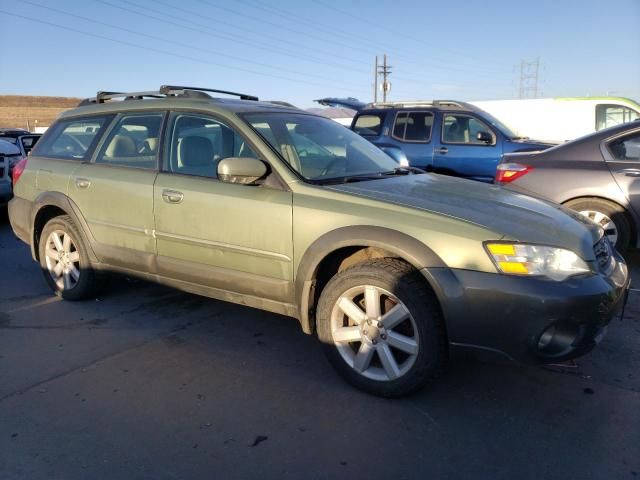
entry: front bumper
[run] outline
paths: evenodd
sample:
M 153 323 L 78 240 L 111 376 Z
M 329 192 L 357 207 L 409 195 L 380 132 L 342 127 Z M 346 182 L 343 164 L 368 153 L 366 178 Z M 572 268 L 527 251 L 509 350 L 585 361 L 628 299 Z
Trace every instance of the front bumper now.
M 570 278 L 562 282 L 466 270 L 430 269 L 424 272 L 436 289 L 444 313 L 449 340 L 452 345 L 501 353 L 515 360 L 530 363 L 548 363 L 566 360 L 586 354 L 601 340 L 611 319 L 623 309 L 630 282 L 627 266 L 618 254 L 617 263 L 612 273 L 607 276 L 600 274 Z

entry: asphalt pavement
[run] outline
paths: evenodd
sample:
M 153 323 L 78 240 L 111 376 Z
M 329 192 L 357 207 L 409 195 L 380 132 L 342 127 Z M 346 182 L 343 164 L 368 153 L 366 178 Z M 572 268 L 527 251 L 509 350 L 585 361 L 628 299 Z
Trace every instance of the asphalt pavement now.
M 13 236 L 6 220 L 0 220 L 0 480 L 87 479 L 362 479 L 640 479 L 640 292 L 631 292 L 625 319 L 614 321 L 598 350 L 567 367 L 553 369 L 494 363 L 466 357 L 453 358 L 447 375 L 440 383 L 409 398 L 385 400 L 356 391 L 339 378 L 325 360 L 317 340 L 302 333 L 294 319 L 189 294 L 129 278 L 115 277 L 99 298 L 76 303 L 61 301 L 50 293 L 26 246 Z M 631 262 L 640 265 L 640 255 Z

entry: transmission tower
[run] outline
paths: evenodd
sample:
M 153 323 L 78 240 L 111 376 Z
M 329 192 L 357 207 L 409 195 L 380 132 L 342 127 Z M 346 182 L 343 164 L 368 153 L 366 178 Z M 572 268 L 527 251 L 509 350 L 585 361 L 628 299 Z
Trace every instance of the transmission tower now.
M 536 59 L 530 61 L 522 60 L 520 64 L 519 96 L 520 99 L 533 98 L 537 98 L 539 91 L 539 81 L 540 61 L 540 57 L 536 57 Z

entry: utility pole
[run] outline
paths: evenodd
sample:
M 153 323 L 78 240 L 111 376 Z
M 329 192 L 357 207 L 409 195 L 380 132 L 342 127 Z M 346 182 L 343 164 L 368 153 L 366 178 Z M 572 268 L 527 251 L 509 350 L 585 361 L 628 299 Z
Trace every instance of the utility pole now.
M 388 55 L 384 54 L 383 59 L 383 65 L 379 67 L 376 56 L 376 74 L 375 76 L 376 92 L 373 97 L 377 100 L 377 92 L 378 78 L 381 74 L 383 78 L 382 86 L 383 98 L 383 102 L 387 102 L 387 96 L 391 88 L 391 84 L 388 80 L 388 77 L 391 73 L 391 66 L 387 64 L 387 56 Z
M 519 96 L 520 99 L 533 98 L 537 98 L 539 90 L 539 77 L 540 57 L 536 57 L 536 59 L 532 61 L 528 61 L 522 60 L 520 64 Z
M 377 103 L 377 99 L 378 79 L 378 57 L 376 54 L 375 61 L 374 74 L 373 91 L 374 103 Z

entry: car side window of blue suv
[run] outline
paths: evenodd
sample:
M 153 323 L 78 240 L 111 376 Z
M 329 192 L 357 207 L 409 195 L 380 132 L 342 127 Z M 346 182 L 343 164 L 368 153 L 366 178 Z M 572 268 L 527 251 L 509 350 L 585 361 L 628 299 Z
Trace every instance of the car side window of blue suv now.
M 426 143 L 430 142 L 434 120 L 434 116 L 432 112 L 424 111 L 401 111 L 396 114 L 392 136 L 396 139 L 403 142 L 417 142 Z

